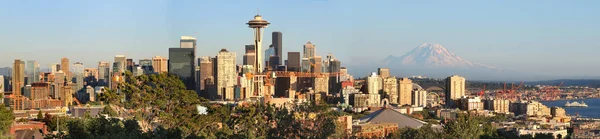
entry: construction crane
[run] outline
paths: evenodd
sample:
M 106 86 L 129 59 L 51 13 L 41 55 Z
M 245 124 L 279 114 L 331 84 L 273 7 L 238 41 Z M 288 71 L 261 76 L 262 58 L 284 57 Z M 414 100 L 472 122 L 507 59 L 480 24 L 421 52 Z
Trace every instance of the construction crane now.
M 478 94 L 478 95 L 482 100 L 485 92 L 486 86 L 486 85 L 484 84 L 483 88 Z

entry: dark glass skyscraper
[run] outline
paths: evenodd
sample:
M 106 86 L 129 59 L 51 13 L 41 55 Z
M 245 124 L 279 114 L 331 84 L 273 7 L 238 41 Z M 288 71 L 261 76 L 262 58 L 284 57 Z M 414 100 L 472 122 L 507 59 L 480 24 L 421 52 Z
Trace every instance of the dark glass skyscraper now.
M 297 71 L 299 72 L 301 68 L 300 67 L 300 53 L 298 52 L 288 52 L 288 56 L 287 65 L 288 71 Z
M 276 60 L 277 65 L 281 64 L 282 63 L 281 59 L 283 58 L 282 55 L 282 33 L 277 31 L 276 31 L 272 33 L 272 44 L 275 50 L 274 49 L 274 53 L 275 51 L 274 56 L 278 57 L 277 58 L 277 62 Z M 272 61 L 271 61 L 271 63 L 276 63 Z
M 195 78 L 194 74 L 195 70 L 195 57 L 194 48 L 169 48 L 169 57 L 168 72 L 172 74 L 178 75 L 179 77 L 183 82 L 188 90 L 195 90 Z

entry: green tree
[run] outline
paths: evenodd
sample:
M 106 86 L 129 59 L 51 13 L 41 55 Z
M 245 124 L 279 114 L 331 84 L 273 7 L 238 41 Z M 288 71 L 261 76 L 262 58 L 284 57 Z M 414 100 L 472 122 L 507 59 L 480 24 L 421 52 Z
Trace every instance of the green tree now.
M 42 120 L 44 118 L 41 110 L 39 110 L 37 116 L 37 120 Z
M 14 116 L 11 110 L 6 107 L 2 106 L 0 106 L 0 131 L 1 131 L 0 135 L 1 135 L 0 137 L 2 137 L 8 133 L 9 129 L 13 122 L 15 117 Z

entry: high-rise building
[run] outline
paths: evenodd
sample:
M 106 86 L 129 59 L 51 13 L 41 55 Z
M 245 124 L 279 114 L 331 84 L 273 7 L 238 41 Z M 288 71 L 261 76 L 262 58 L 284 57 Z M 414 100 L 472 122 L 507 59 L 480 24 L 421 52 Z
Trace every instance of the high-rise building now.
M 155 73 L 164 73 L 168 71 L 168 61 L 167 59 L 160 56 L 154 56 L 152 59 L 152 66 L 154 70 Z
M 391 77 L 390 76 L 390 72 L 389 68 L 378 68 L 378 74 L 383 78 Z
M 314 83 L 314 89 L 315 93 L 325 93 L 326 96 L 329 92 L 329 78 L 327 77 L 316 77 Z
M 126 59 L 126 67 L 127 71 L 132 72 L 134 71 L 135 63 L 134 61 L 133 63 L 133 59 Z
M 212 80 L 214 79 L 213 62 L 211 57 L 200 57 L 198 60 L 200 69 L 199 77 L 198 76 L 199 88 L 199 96 L 206 97 L 204 98 L 209 98 L 208 90 L 207 92 L 206 90 L 207 88 L 205 87 L 207 79 L 208 80 Z
M 180 41 L 180 48 L 194 48 L 195 51 L 196 45 L 196 38 L 189 36 L 181 36 Z
M 74 92 L 78 92 L 82 91 L 82 90 L 84 86 L 84 67 L 83 63 L 77 62 L 73 64 L 73 68 L 72 75 L 75 77 L 73 81 L 75 82 Z M 84 89 L 83 91 L 85 91 Z
M 412 92 L 412 106 L 423 107 L 425 107 L 427 104 L 427 91 L 422 89 L 414 89 Z
M 222 100 L 233 100 L 234 98 L 234 88 L 237 83 L 236 61 L 236 54 L 233 52 L 229 52 L 225 49 L 222 49 L 217 55 L 217 77 L 216 75 L 217 83 L 217 98 L 215 99 Z
M 253 60 L 256 60 L 255 50 L 254 45 L 245 45 L 245 53 L 243 57 L 243 65 L 250 65 L 254 66 L 254 62 L 256 62 Z
M 102 61 L 104 62 L 99 62 L 98 67 L 98 86 L 108 86 L 111 78 L 110 77 L 110 64 L 107 62 L 106 62 Z
M 96 86 L 98 81 L 99 76 L 99 72 L 97 68 L 85 68 L 84 71 L 84 76 L 83 74 L 84 80 L 84 85 L 91 85 Z
M 117 64 L 112 66 L 114 66 L 113 68 L 113 72 L 124 73 L 126 69 L 126 57 L 123 55 L 116 55 L 114 59 L 114 63 L 115 63 Z
M 411 80 L 407 78 L 402 78 L 399 80 L 398 87 L 399 85 L 398 93 L 399 98 L 398 103 L 400 106 L 405 105 L 412 105 L 412 97 L 413 85 L 412 80 Z
M 278 61 L 276 61 L 278 64 L 279 66 L 282 62 L 281 59 L 283 58 L 282 47 L 282 33 L 277 31 L 273 32 L 272 33 L 272 43 L 275 53 L 274 55 L 276 56 Z M 274 63 L 273 61 L 272 63 Z
M 275 48 L 271 45 L 267 50 L 266 49 L 264 54 L 265 61 L 265 65 L 268 66 L 269 69 L 274 69 L 276 68 L 272 68 L 278 64 L 279 63 L 275 63 L 278 61 L 271 61 L 271 60 L 275 55 Z
M 60 69 L 61 71 L 60 64 L 56 63 L 50 65 L 50 71 L 51 69 L 50 73 L 53 73 L 51 74 L 58 72 Z
M 382 79 L 376 73 L 372 73 L 367 79 L 367 86 L 368 92 L 367 92 L 369 96 L 368 103 L 369 106 L 373 106 L 376 107 L 380 106 L 380 101 L 381 101 L 380 97 L 380 93 L 382 90 Z
M 27 61 L 26 70 L 26 77 L 27 77 L 26 81 L 26 85 L 31 85 L 31 84 L 36 82 L 40 82 L 40 75 L 39 70 L 40 70 L 38 61 L 32 60 L 31 61 Z
M 303 58 L 310 58 L 315 57 L 316 53 L 315 47 L 317 46 L 313 45 L 309 40 L 304 46 Z
M 398 82 L 396 78 L 397 77 L 389 77 L 383 79 L 383 91 L 385 95 L 384 97 L 389 99 L 387 100 L 389 100 L 391 104 L 398 104 Z
M 314 73 L 320 74 L 321 73 L 323 69 L 322 68 L 322 63 L 321 59 L 322 60 L 321 56 L 315 56 L 310 59 L 311 65 L 311 72 Z
M 287 58 L 287 63 L 288 71 L 295 71 L 297 72 L 301 70 L 300 63 L 300 53 L 298 52 L 288 52 Z
M 61 69 L 65 75 L 66 79 L 67 79 L 66 82 L 71 82 L 71 78 L 72 78 L 71 74 L 70 67 L 69 59 L 65 57 L 61 59 Z
M 254 66 L 256 75 L 257 74 L 262 72 L 264 67 L 262 65 L 263 60 L 262 49 L 263 29 L 268 27 L 270 23 L 266 20 L 262 19 L 262 16 L 261 16 L 257 14 L 254 18 L 246 23 L 248 27 L 253 29 L 254 37 L 255 54 L 256 58 Z M 260 90 L 256 89 L 254 90 L 260 92 Z M 257 87 L 259 86 L 254 86 Z
M 154 72 L 154 70 L 152 64 L 152 60 L 150 59 L 143 59 L 139 60 L 139 65 L 142 69 L 143 70 L 143 74 L 149 74 Z
M 301 64 L 302 64 L 301 67 L 301 72 L 310 72 L 311 70 L 311 63 L 309 58 L 302 58 L 301 61 L 302 59 Z
M 13 64 L 12 73 L 12 77 L 11 75 L 12 81 L 12 90 L 13 94 L 18 95 L 16 96 L 22 95 L 21 89 L 25 84 L 24 79 L 25 81 L 25 65 L 24 61 L 23 61 L 16 59 Z
M 453 106 L 454 99 L 455 100 L 462 98 L 461 97 L 465 95 L 465 78 L 456 75 L 452 75 L 452 76 L 446 78 L 446 86 L 445 97 L 446 105 L 449 106 Z
M 188 91 L 189 90 L 195 90 L 195 59 L 194 48 L 169 48 L 169 61 L 168 72 L 172 74 L 178 75 L 185 85 Z

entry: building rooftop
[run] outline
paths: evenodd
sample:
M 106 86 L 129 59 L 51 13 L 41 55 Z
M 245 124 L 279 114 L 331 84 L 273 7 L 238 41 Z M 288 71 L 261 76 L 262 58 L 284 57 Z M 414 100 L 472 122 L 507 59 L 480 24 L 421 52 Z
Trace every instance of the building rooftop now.
M 384 123 L 388 122 L 397 123 L 399 128 L 406 127 L 415 128 L 419 128 L 425 124 L 425 122 L 420 121 L 416 119 L 409 117 L 394 110 L 386 108 L 379 110 L 372 113 L 366 116 L 360 118 L 360 122 L 363 123 L 368 123 L 366 122 L 375 123 Z

